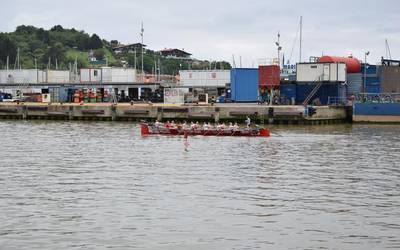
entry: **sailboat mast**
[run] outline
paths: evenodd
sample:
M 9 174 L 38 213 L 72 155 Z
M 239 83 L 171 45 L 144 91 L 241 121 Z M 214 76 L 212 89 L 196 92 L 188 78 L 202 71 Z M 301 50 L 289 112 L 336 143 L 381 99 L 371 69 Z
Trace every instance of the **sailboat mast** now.
M 299 41 L 300 39 L 299 44 L 300 42 L 299 47 L 299 62 L 303 61 L 302 60 L 302 27 L 303 23 L 302 25 L 303 20 L 301 15 L 300 18 L 300 37 Z

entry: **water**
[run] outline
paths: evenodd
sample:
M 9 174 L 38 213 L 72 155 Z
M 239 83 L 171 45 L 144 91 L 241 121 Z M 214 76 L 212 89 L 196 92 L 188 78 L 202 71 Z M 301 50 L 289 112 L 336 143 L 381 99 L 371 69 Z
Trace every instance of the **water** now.
M 272 127 L 272 138 L 190 137 L 189 152 L 184 152 L 183 137 L 152 136 L 141 139 L 137 124 L 102 122 L 0 121 L 0 249 L 325 249 L 400 249 L 400 126 L 356 125 L 289 127 Z

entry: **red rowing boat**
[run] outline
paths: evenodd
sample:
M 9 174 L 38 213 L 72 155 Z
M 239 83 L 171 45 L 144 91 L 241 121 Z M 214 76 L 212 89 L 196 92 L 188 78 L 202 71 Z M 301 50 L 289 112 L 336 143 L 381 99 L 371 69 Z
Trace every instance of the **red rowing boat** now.
M 142 136 L 151 135 L 173 135 L 196 136 L 235 136 L 258 137 L 270 137 L 270 131 L 266 128 L 244 128 L 236 130 L 224 129 L 184 129 L 180 126 L 172 128 L 171 127 L 159 126 L 151 125 L 153 124 L 141 123 L 141 132 Z

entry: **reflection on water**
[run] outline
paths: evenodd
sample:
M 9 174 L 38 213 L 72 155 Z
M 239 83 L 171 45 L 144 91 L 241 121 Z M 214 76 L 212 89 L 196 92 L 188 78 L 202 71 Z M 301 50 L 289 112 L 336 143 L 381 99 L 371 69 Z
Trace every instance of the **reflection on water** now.
M 189 151 L 186 153 L 183 137 L 152 136 L 141 138 L 136 123 L 0 121 L 0 188 L 0 249 L 7 249 L 257 249 L 319 249 L 367 249 L 400 248 L 400 126 L 347 125 L 292 127 L 272 127 L 272 138 L 189 137 Z

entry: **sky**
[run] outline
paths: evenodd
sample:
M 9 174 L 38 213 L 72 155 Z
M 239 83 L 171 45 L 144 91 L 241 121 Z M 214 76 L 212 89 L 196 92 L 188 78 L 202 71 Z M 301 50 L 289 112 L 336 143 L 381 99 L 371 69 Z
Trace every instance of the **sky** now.
M 3 19 L 0 23 L 0 32 L 13 32 L 18 25 L 32 25 L 46 29 L 58 24 L 66 28 L 73 28 L 84 31 L 90 34 L 95 33 L 107 40 L 117 40 L 123 43 L 141 42 L 140 34 L 141 22 L 144 22 L 144 42 L 151 50 L 159 50 L 165 48 L 179 48 L 193 54 L 193 58 L 205 60 L 225 60 L 232 63 L 234 56 L 236 66 L 240 66 L 240 58 L 243 67 L 251 67 L 277 56 L 277 34 L 280 33 L 280 44 L 286 61 L 289 60 L 293 64 L 299 61 L 299 19 L 303 17 L 302 61 L 308 61 L 310 56 L 332 55 L 343 56 L 352 55 L 364 61 L 365 51 L 370 51 L 367 61 L 372 64 L 380 61 L 381 56 L 386 56 L 385 39 L 388 39 L 392 58 L 400 60 L 400 0 L 337 0 L 333 1 L 319 0 L 287 0 L 283 1 L 257 0 L 238 1 L 230 0 L 139 0 L 78 0 L 59 1 L 55 0 L 0 0 L 0 15 Z

